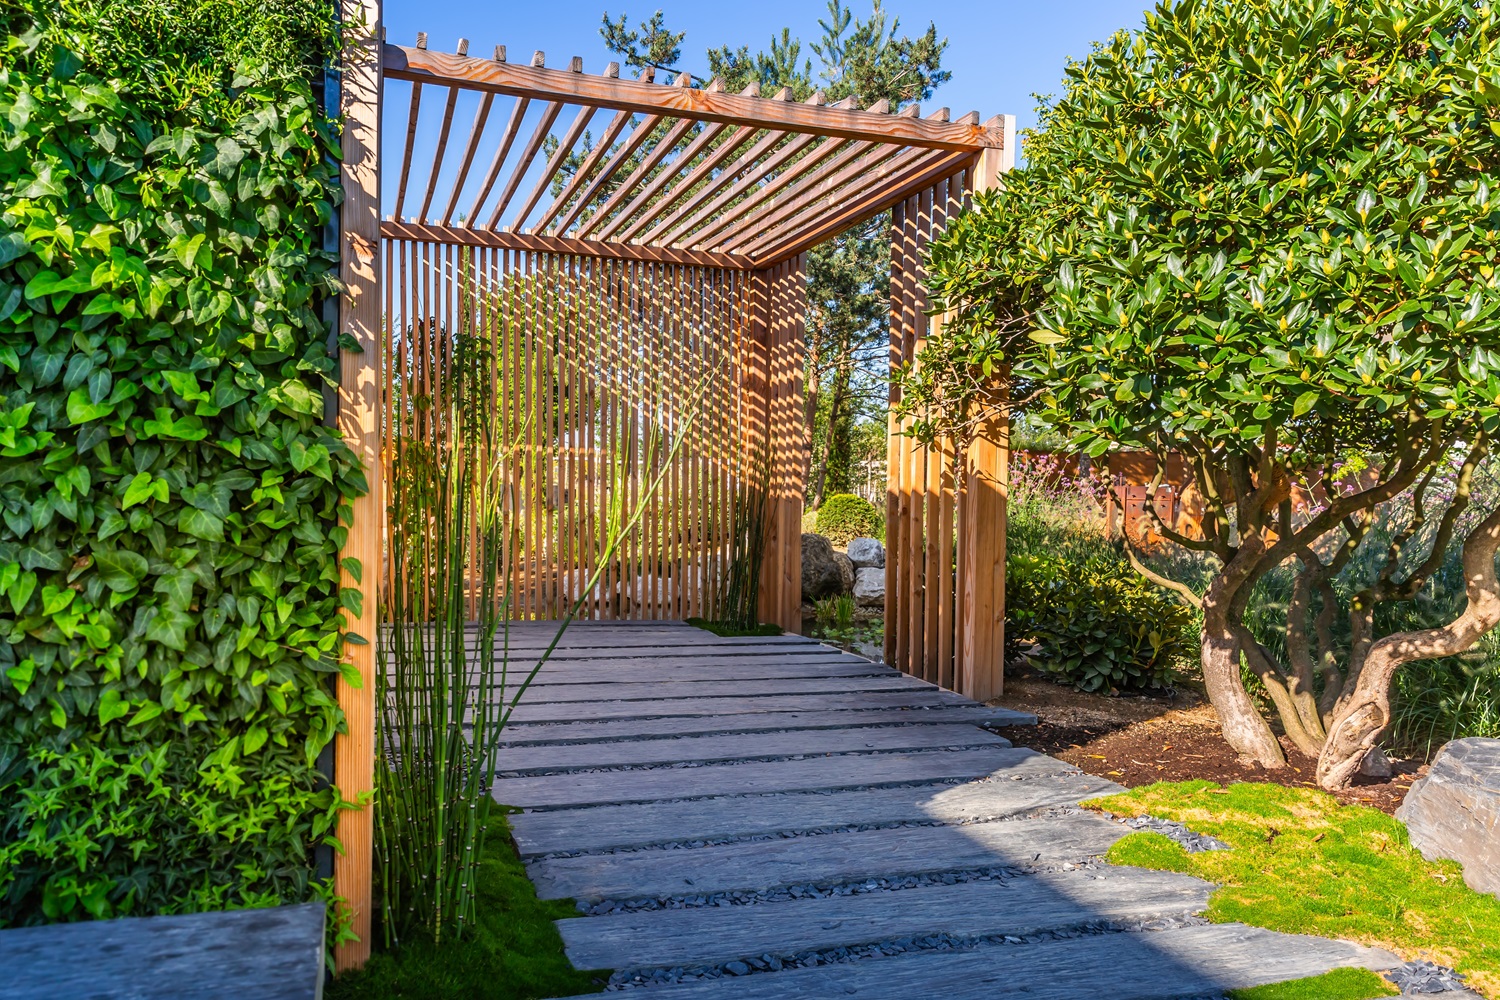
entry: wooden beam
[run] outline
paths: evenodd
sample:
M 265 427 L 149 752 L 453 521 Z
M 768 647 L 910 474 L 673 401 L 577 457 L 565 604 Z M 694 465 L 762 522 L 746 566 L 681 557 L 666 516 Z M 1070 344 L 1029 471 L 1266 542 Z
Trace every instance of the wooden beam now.
M 860 143 L 843 140 L 827 140 L 773 176 L 758 188 L 751 190 L 750 177 L 720 196 L 731 203 L 690 237 L 694 244 L 704 245 L 742 217 L 758 208 L 782 190 L 806 177 L 828 170 L 836 171 L 841 164 L 865 151 L 878 149 L 889 155 L 900 148 L 883 144 Z M 735 228 L 754 228 L 753 219 Z M 795 199 L 799 190 L 794 187 L 788 197 Z M 774 210 L 776 205 L 761 210 L 761 214 Z M 757 174 L 764 175 L 765 171 L 758 169 Z
M 532 228 L 534 232 L 542 233 L 586 182 L 599 162 L 613 146 L 616 139 L 632 116 L 627 112 L 617 112 L 593 148 L 583 160 L 571 178 Z
M 389 78 L 440 84 L 551 101 L 588 104 L 615 109 L 852 139 L 877 141 L 939 149 L 968 150 L 1002 146 L 1006 137 L 1001 129 L 977 125 L 938 122 L 855 110 L 844 110 L 679 87 L 665 87 L 626 80 L 614 80 L 538 68 L 531 68 L 386 44 L 384 52 L 385 73 Z
M 341 91 L 343 121 L 341 179 L 344 195 L 341 214 L 339 333 L 351 336 L 361 350 L 341 350 L 338 425 L 341 435 L 365 469 L 369 492 L 352 501 L 352 522 L 340 554 L 340 586 L 360 590 L 364 597 L 360 616 L 348 616 L 347 631 L 361 638 L 364 644 L 344 643 L 344 668 L 336 682 L 336 697 L 347 727 L 334 741 L 334 784 L 342 798 L 353 803 L 373 793 L 378 590 L 382 575 L 382 538 L 385 514 L 381 468 L 381 303 L 379 270 L 380 222 L 379 122 L 382 86 L 380 50 L 382 33 L 380 0 L 341 0 L 344 46 Z M 336 833 L 343 849 L 334 857 L 334 891 L 347 908 L 354 938 L 335 947 L 336 971 L 358 969 L 369 957 L 372 937 L 374 820 L 372 804 L 340 811 Z M 351 559 L 359 561 L 361 572 L 357 578 L 346 567 Z M 357 687 L 345 680 L 349 667 L 362 681 Z
M 380 225 L 380 234 L 387 238 L 558 254 L 572 254 L 600 258 L 679 264 L 712 268 L 749 269 L 753 259 L 742 255 L 694 251 L 648 245 L 600 241 L 527 233 L 425 225 L 387 220 Z
M 733 155 L 759 131 L 753 127 L 741 126 L 735 132 L 688 172 L 682 181 L 633 221 L 621 235 L 623 239 L 632 239 L 644 228 L 654 222 L 682 198 L 694 195 L 699 184 L 708 180 L 714 171 L 724 160 Z

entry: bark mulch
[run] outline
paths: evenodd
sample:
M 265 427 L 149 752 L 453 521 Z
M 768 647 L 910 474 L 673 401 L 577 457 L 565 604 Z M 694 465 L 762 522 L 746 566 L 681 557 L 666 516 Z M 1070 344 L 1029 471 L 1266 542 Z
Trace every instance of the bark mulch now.
M 1171 697 L 1112 697 L 1082 693 L 1033 677 L 1007 678 L 1005 695 L 994 703 L 1039 715 L 1036 727 L 1007 727 L 996 730 L 1014 743 L 1058 757 L 1086 771 L 1132 788 L 1161 781 L 1209 780 L 1223 785 L 1238 782 L 1269 782 L 1296 787 L 1315 787 L 1316 762 L 1282 739 L 1289 766 L 1272 770 L 1241 760 L 1223 739 L 1214 710 L 1196 693 L 1186 689 Z M 1368 806 L 1389 813 L 1395 812 L 1411 785 L 1427 768 L 1418 761 L 1394 760 L 1391 780 L 1357 779 L 1353 787 L 1336 795 L 1342 803 Z

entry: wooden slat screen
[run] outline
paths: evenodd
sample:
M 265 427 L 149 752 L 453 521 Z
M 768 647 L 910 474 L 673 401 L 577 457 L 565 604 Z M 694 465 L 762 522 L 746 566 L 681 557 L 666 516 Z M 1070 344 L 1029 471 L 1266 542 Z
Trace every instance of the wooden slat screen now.
M 515 619 L 556 619 L 565 614 L 600 561 L 611 500 L 632 510 L 664 462 L 670 441 L 686 423 L 687 436 L 637 529 L 626 539 L 580 615 L 591 619 L 719 618 L 719 589 L 728 549 L 734 493 L 751 473 L 749 427 L 763 427 L 767 400 L 751 369 L 766 359 L 754 342 L 752 274 L 734 270 L 387 238 L 383 251 L 387 353 L 384 392 L 387 476 L 398 476 L 391 440 L 435 441 L 446 435 L 447 373 L 458 340 L 469 337 L 494 363 L 487 400 L 503 448 L 514 556 L 503 569 L 513 592 Z
M 976 516 L 976 474 L 1003 483 L 1004 469 L 975 469 L 972 449 L 947 438 L 925 447 L 909 434 L 912 418 L 897 419 L 893 411 L 889 424 L 886 540 L 887 544 L 885 659 L 907 673 L 983 700 L 998 694 L 993 632 L 998 622 L 965 622 L 966 605 L 975 606 L 973 591 L 979 591 L 987 617 L 1003 614 L 1003 590 L 998 610 L 989 601 L 996 596 L 975 575 L 993 562 L 996 545 L 1003 561 L 1003 519 L 997 524 L 988 503 Z M 915 359 L 931 333 L 941 327 L 941 316 L 929 316 L 922 263 L 927 244 L 962 205 L 975 182 L 973 170 L 967 169 L 897 204 L 892 213 L 891 311 L 889 356 L 892 372 Z M 973 654 L 976 634 L 983 638 L 985 664 L 964 656 L 966 639 Z M 893 380 L 889 398 L 893 408 L 900 400 L 900 389 Z M 983 545 L 984 561 L 974 558 L 975 545 Z

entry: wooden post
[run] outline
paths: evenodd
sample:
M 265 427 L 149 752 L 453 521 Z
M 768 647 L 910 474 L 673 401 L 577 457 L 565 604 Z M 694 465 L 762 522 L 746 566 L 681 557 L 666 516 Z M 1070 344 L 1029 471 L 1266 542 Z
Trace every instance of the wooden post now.
M 358 688 L 339 678 L 335 696 L 346 718 L 347 732 L 335 738 L 334 783 L 345 800 L 367 799 L 373 791 L 376 647 L 384 517 L 381 453 L 381 323 L 379 259 L 379 130 L 381 87 L 381 0 L 340 0 L 344 35 L 344 63 L 341 86 L 343 121 L 341 178 L 344 191 L 342 210 L 340 333 L 349 333 L 362 349 L 340 351 L 339 429 L 364 466 L 369 487 L 367 495 L 353 500 L 353 517 L 340 560 L 358 559 L 362 572 L 358 579 L 341 568 L 340 586 L 360 589 L 364 596 L 361 615 L 349 622 L 348 630 L 365 641 L 345 643 L 344 657 L 363 680 Z M 339 944 L 334 954 L 337 972 L 360 968 L 370 955 L 373 896 L 373 809 L 368 800 L 362 807 L 341 813 L 337 834 L 343 849 L 334 861 L 334 892 L 345 901 L 356 939 Z
M 957 643 L 959 692 L 982 703 L 1003 694 L 1006 536 L 1009 446 L 1008 374 L 1002 374 L 979 402 L 982 416 L 969 442 L 965 458 L 964 535 L 960 542 L 965 548 L 960 589 L 962 632 Z M 974 190 L 984 190 L 1000 184 L 1000 174 L 1015 164 L 1015 116 L 1004 116 L 1005 148 L 982 153 L 975 175 Z

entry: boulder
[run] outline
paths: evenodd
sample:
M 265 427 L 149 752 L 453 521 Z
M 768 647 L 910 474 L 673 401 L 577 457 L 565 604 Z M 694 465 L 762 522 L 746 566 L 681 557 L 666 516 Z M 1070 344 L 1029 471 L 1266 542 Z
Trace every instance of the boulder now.
M 822 598 L 842 593 L 843 577 L 830 541 L 824 536 L 805 532 L 801 537 L 802 549 L 801 576 L 802 600 L 812 603 Z
M 854 584 L 856 569 L 855 565 L 845 553 L 834 551 L 834 560 L 840 572 L 840 594 L 847 594 L 851 592 Z
M 1360 764 L 1359 774 L 1363 776 L 1382 780 L 1391 778 L 1393 774 L 1391 765 L 1383 750 L 1378 747 L 1371 747 Z
M 873 567 L 884 567 L 886 558 L 885 548 L 879 541 L 873 538 L 862 537 L 853 539 L 847 547 L 847 555 L 856 568 Z
M 883 607 L 885 600 L 885 569 L 881 567 L 861 567 L 856 571 L 853 589 L 853 594 L 857 607 Z
M 1463 864 L 1465 882 L 1475 890 L 1500 896 L 1500 739 L 1468 738 L 1449 742 L 1437 753 L 1426 776 L 1414 783 L 1395 815 L 1407 826 L 1412 844 L 1428 859 L 1447 858 Z

